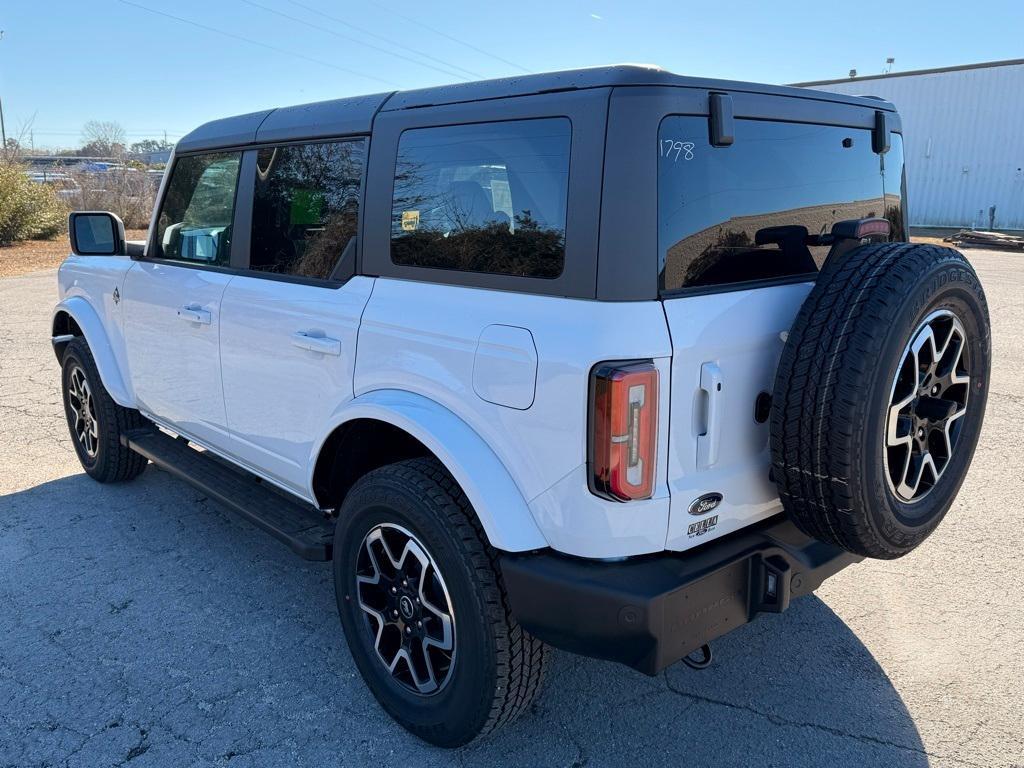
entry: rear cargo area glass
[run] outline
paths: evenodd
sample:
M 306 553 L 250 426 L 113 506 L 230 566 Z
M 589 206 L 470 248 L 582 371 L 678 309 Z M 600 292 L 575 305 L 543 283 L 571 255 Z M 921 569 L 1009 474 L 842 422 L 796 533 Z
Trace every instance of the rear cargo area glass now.
M 898 180 L 884 190 L 881 156 L 874 154 L 869 130 L 834 126 L 741 119 L 735 122 L 735 141 L 731 146 L 715 147 L 709 144 L 707 117 L 668 116 L 659 128 L 658 219 L 660 290 L 664 292 L 783 278 L 817 272 L 829 250 L 828 246 L 807 246 L 804 235 L 827 234 L 836 221 L 885 216 L 890 210 L 901 217 L 893 232 L 903 232 L 900 206 L 886 203 L 884 191 L 899 193 Z

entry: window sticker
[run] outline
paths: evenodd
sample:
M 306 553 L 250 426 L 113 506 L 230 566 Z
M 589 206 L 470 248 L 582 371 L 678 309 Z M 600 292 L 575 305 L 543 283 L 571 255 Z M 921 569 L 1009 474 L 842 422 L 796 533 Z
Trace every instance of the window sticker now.
M 408 210 L 402 212 L 401 221 L 401 229 L 404 231 L 414 231 L 418 229 L 420 218 L 420 212 L 417 210 Z

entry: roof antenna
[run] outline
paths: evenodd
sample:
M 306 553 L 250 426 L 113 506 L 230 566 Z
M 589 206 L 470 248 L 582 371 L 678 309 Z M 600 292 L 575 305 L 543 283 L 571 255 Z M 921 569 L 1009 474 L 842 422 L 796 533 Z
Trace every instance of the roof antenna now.
M 883 72 L 886 74 L 890 72 L 895 61 L 894 57 L 886 57 L 886 66 Z

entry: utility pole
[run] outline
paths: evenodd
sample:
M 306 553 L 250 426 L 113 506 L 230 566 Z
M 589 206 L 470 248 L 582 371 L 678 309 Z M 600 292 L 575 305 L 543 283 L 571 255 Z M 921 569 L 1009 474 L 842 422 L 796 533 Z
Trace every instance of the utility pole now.
M 6 151 L 7 143 L 6 133 L 4 124 L 2 102 L 2 98 L 0 98 L 0 140 L 3 140 L 0 144 L 0 151 Z M 0 30 L 0 40 L 3 40 L 4 30 Z

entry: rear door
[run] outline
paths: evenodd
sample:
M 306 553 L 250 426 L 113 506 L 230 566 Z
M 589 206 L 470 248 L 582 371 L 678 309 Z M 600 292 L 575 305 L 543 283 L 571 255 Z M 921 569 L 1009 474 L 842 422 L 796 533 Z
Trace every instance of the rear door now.
M 372 289 L 373 278 L 354 275 L 361 193 L 366 157 L 366 138 L 268 146 L 246 152 L 242 173 L 238 247 L 244 252 L 242 269 L 227 288 L 222 301 L 221 354 L 223 388 L 234 456 L 300 495 L 306 495 L 312 450 L 332 412 L 351 396 L 359 320 Z
M 745 119 L 736 120 L 734 144 L 717 148 L 709 145 L 707 116 L 669 116 L 662 120 L 659 131 L 658 194 L 660 289 L 673 344 L 669 472 L 672 499 L 667 548 L 687 549 L 777 513 L 781 509 L 770 471 L 768 411 L 776 368 L 786 335 L 829 249 L 823 246 L 807 246 L 806 236 L 828 233 L 836 221 L 886 215 L 880 157 L 872 151 L 869 129 Z

